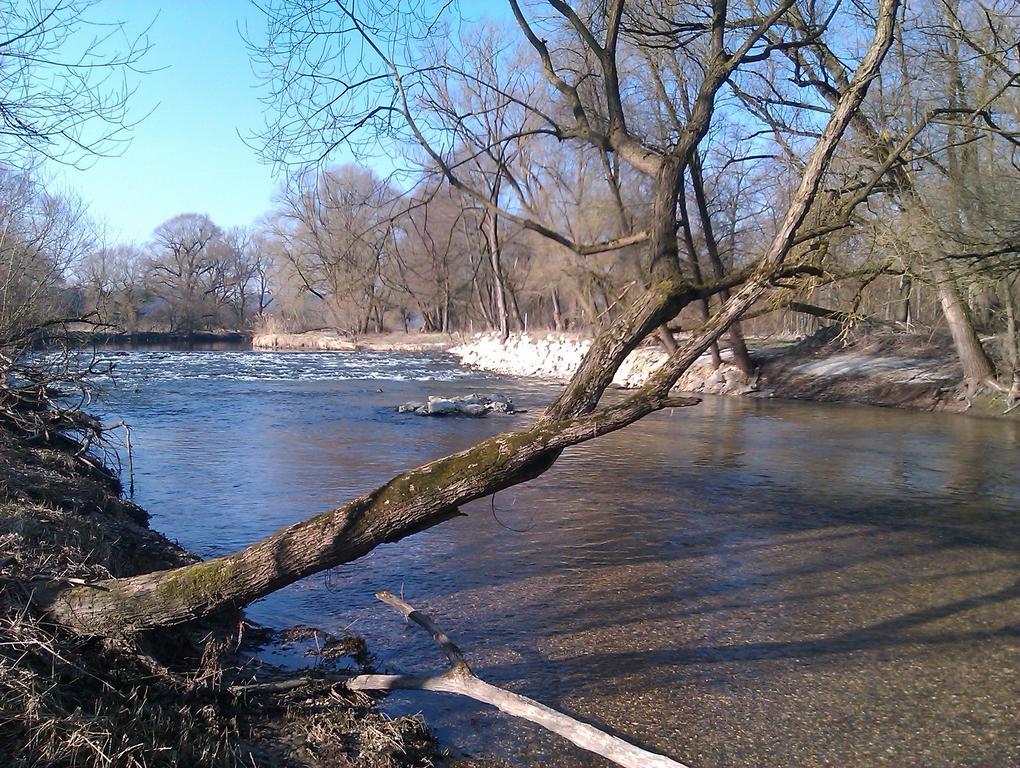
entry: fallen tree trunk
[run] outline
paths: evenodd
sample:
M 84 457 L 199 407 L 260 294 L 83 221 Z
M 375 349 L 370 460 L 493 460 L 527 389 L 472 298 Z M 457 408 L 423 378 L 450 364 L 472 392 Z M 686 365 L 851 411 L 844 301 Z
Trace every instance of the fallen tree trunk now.
M 750 270 L 740 276 L 742 284 L 703 327 L 668 359 L 646 384 L 618 404 L 596 409 L 621 362 L 637 344 L 693 300 L 705 295 L 704 287 L 694 286 L 680 274 L 676 240 L 676 204 L 684 157 L 670 157 L 657 177 L 656 206 L 659 215 L 650 240 L 653 262 L 662 265 L 649 289 L 594 341 L 574 377 L 538 423 L 529 430 L 498 435 L 461 452 L 405 472 L 374 491 L 347 504 L 281 530 L 229 556 L 171 570 L 73 587 L 58 583 L 36 591 L 36 602 L 55 619 L 85 634 L 114 635 L 179 624 L 224 609 L 236 609 L 307 576 L 363 556 L 381 543 L 393 542 L 457 515 L 460 505 L 536 477 L 548 469 L 563 449 L 624 427 L 662 408 L 693 405 L 698 400 L 670 398 L 669 392 L 679 378 L 770 286 L 794 244 L 797 231 L 811 206 L 828 163 L 864 97 L 891 42 L 898 0 L 881 0 L 874 38 L 849 84 L 841 95 L 803 168 L 802 177 L 766 251 Z
M 838 310 L 797 301 L 791 301 L 785 307 L 791 311 L 812 316 L 844 325 L 852 325 L 857 323 L 874 326 L 896 327 L 894 323 L 876 317 Z
M 699 399 L 641 396 L 589 415 L 560 421 L 541 422 L 528 431 L 499 434 L 466 450 L 403 473 L 375 491 L 338 508 L 290 526 L 234 554 L 167 571 L 105 581 L 69 590 L 58 584 L 56 592 L 48 596 L 41 587 L 36 600 L 47 600 L 50 613 L 84 634 L 101 635 L 127 633 L 183 623 L 221 609 L 240 608 L 299 579 L 366 554 L 379 544 L 394 541 L 457 516 L 461 505 L 536 476 L 547 469 L 564 448 L 616 430 L 658 409 L 696 405 Z
M 458 694 L 495 707 L 508 714 L 536 724 L 560 736 L 581 748 L 599 755 L 624 768 L 689 768 L 683 764 L 663 755 L 646 750 L 531 699 L 483 681 L 474 674 L 456 644 L 425 614 L 388 592 L 379 592 L 377 597 L 397 610 L 407 619 L 428 632 L 449 660 L 451 666 L 446 672 L 429 675 L 361 675 L 348 680 L 347 687 L 353 690 L 419 690 Z

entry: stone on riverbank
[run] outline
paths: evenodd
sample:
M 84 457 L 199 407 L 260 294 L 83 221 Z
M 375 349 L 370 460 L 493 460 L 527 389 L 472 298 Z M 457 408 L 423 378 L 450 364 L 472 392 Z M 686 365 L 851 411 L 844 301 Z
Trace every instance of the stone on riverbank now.
M 504 341 L 498 334 L 480 334 L 464 344 L 451 348 L 450 353 L 458 357 L 463 365 L 510 375 L 563 380 L 569 379 L 580 365 L 591 344 L 590 339 L 561 334 L 534 336 L 525 333 L 512 335 Z M 639 387 L 662 365 L 667 356 L 662 350 L 654 347 L 642 347 L 630 353 L 621 366 L 613 380 L 614 385 L 625 388 Z

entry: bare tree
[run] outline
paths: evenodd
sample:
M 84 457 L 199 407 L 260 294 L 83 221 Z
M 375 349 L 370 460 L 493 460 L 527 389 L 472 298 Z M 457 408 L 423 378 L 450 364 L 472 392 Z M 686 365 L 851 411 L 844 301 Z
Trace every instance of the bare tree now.
M 17 356 L 19 348 L 33 340 L 36 333 L 49 324 L 55 324 L 73 318 L 75 308 L 67 303 L 65 289 L 70 268 L 84 257 L 91 246 L 93 235 L 82 205 L 78 202 L 46 193 L 31 173 L 0 170 L 0 348 L 7 350 L 8 356 Z
M 100 156 L 117 152 L 127 140 L 132 123 L 127 104 L 135 86 L 133 82 L 149 45 L 144 33 L 133 38 L 123 24 L 97 19 L 93 12 L 94 0 L 5 0 L 0 7 L 0 165 L 25 167 L 35 155 L 74 165 L 87 165 Z
M 181 214 L 163 223 L 154 231 L 149 266 L 153 289 L 163 302 L 163 309 L 167 314 L 171 330 L 189 335 L 207 325 L 210 319 L 215 317 L 222 297 L 225 293 L 225 277 L 223 231 L 205 214 Z
M 0 420 L 33 439 L 64 440 L 77 435 L 81 451 L 103 432 L 99 421 L 81 411 L 69 393 L 77 389 L 85 400 L 83 381 L 95 363 L 69 351 L 68 320 L 87 320 L 68 288 L 68 267 L 94 248 L 93 235 L 81 204 L 65 196 L 46 194 L 33 172 L 39 158 L 80 166 L 122 147 L 131 124 L 127 107 L 134 76 L 148 45 L 143 36 L 131 39 L 121 25 L 98 21 L 91 13 L 93 3 L 86 0 L 10 0 L 0 3 L 0 271 Z M 46 357 L 25 355 L 30 346 L 45 338 L 62 352 Z
M 347 165 L 328 170 L 319 175 L 300 174 L 291 183 L 283 198 L 276 234 L 283 246 L 284 255 L 305 290 L 324 304 L 335 330 L 355 335 L 368 332 L 372 326 L 381 331 L 385 285 L 382 278 L 390 254 L 393 234 L 391 216 L 393 192 L 369 170 Z
M 437 189 L 426 188 L 410 199 L 405 212 L 397 220 L 393 240 L 393 263 L 386 273 L 393 285 L 395 295 L 407 295 L 421 319 L 421 329 L 425 331 L 450 331 L 456 311 L 465 316 L 470 310 L 472 288 L 477 288 L 480 269 L 477 218 L 474 211 L 463 206 L 459 195 L 453 194 L 448 187 L 442 185 Z M 480 308 L 488 324 L 492 318 L 484 304 Z M 411 320 L 405 309 L 404 321 Z
M 900 319 L 909 320 L 909 298 L 918 283 L 932 287 L 962 366 L 966 395 L 990 385 L 998 390 L 994 367 L 977 334 L 972 307 L 967 304 L 966 277 L 951 256 L 956 249 L 976 255 L 993 250 L 1002 254 L 1010 239 L 995 235 L 989 208 L 980 213 L 974 191 L 994 177 L 986 167 L 979 174 L 974 164 L 981 145 L 989 148 L 998 140 L 1015 151 L 1015 134 L 998 123 L 997 112 L 1006 107 L 1018 70 L 1010 52 L 1017 41 L 1017 16 L 996 8 L 983 9 L 978 4 L 944 3 L 919 3 L 906 10 L 897 31 L 896 68 L 887 68 L 874 99 L 854 116 L 855 147 L 841 158 L 844 180 L 828 192 L 829 202 L 848 211 L 861 232 L 875 230 L 900 264 Z M 785 19 L 785 34 L 774 28 L 766 37 L 795 64 L 792 92 L 773 84 L 738 91 L 742 101 L 778 136 L 791 155 L 815 128 L 803 119 L 805 100 L 813 92 L 810 110 L 830 110 L 849 81 L 850 70 L 832 44 L 818 32 L 823 21 L 797 6 Z M 984 84 L 966 83 L 967 59 L 981 62 Z M 841 202 L 858 200 L 864 195 L 875 214 L 858 215 L 859 208 Z M 829 248 L 839 227 L 829 227 L 829 235 L 821 231 L 817 246 Z M 868 250 L 868 245 L 847 240 L 850 252 Z M 941 73 L 937 79 L 921 77 L 924 71 Z M 875 186 L 876 168 L 884 181 Z M 835 217 L 842 225 L 851 221 L 843 216 Z M 860 303 L 859 291 L 853 309 Z
M 224 275 L 224 299 L 231 306 L 237 328 L 246 328 L 253 322 L 264 320 L 265 313 L 272 302 L 272 293 L 270 285 L 273 251 L 269 239 L 265 233 L 249 227 L 235 227 L 224 235 L 223 271 Z
M 46 193 L 30 172 L 0 170 L 0 421 L 34 438 L 56 437 L 65 432 L 84 432 L 93 437 L 98 431 L 98 422 L 74 407 L 70 393 L 77 389 L 84 399 L 83 376 L 89 372 L 92 364 L 67 351 L 66 325 L 83 317 L 78 299 L 69 283 L 69 271 L 93 248 L 94 234 L 80 202 Z M 27 354 L 36 343 L 50 338 L 59 354 L 44 357 Z

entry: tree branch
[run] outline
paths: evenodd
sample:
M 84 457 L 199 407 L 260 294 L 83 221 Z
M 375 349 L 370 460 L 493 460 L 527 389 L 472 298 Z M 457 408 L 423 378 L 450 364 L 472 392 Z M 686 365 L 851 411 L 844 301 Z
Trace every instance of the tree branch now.
M 601 756 L 624 768 L 688 768 L 683 764 L 660 754 L 648 751 L 531 699 L 485 682 L 476 676 L 465 661 L 459 649 L 430 617 L 389 592 L 379 592 L 377 598 L 393 607 L 407 619 L 428 632 L 452 664 L 446 672 L 429 675 L 358 675 L 347 682 L 348 688 L 359 691 L 374 690 L 420 690 L 458 694 L 491 705 L 512 716 L 524 719 L 561 736 L 577 746 Z

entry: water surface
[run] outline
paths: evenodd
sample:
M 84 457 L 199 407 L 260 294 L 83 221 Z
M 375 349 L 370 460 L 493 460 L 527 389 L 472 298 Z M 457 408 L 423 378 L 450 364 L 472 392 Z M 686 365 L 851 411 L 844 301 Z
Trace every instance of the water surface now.
M 416 671 L 441 668 L 442 659 L 422 632 L 407 628 L 372 596 L 378 589 L 397 591 L 434 616 L 465 649 L 479 676 L 583 717 L 696 766 L 1019 766 L 1017 703 L 1020 698 L 1020 436 L 1019 425 L 964 417 L 743 399 L 708 399 L 699 407 L 658 414 L 619 433 L 567 451 L 553 469 L 536 481 L 464 507 L 467 515 L 281 591 L 250 608 L 253 619 L 277 627 L 302 624 L 361 633 L 385 668 Z M 125 418 L 133 427 L 136 500 L 153 514 L 152 525 L 206 558 L 230 552 L 282 526 L 345 502 L 402 469 L 462 448 L 489 434 L 526 424 L 557 391 L 553 385 L 467 373 L 446 356 L 327 353 L 132 351 L 117 356 L 117 383 L 100 403 L 108 419 Z M 395 713 L 422 711 L 450 750 L 512 765 L 602 766 L 607 764 L 535 729 L 468 701 L 432 694 L 401 694 L 386 704 Z M 393 413 L 393 405 L 429 394 L 461 394 L 476 390 L 505 392 L 530 414 L 480 420 L 424 418 Z

